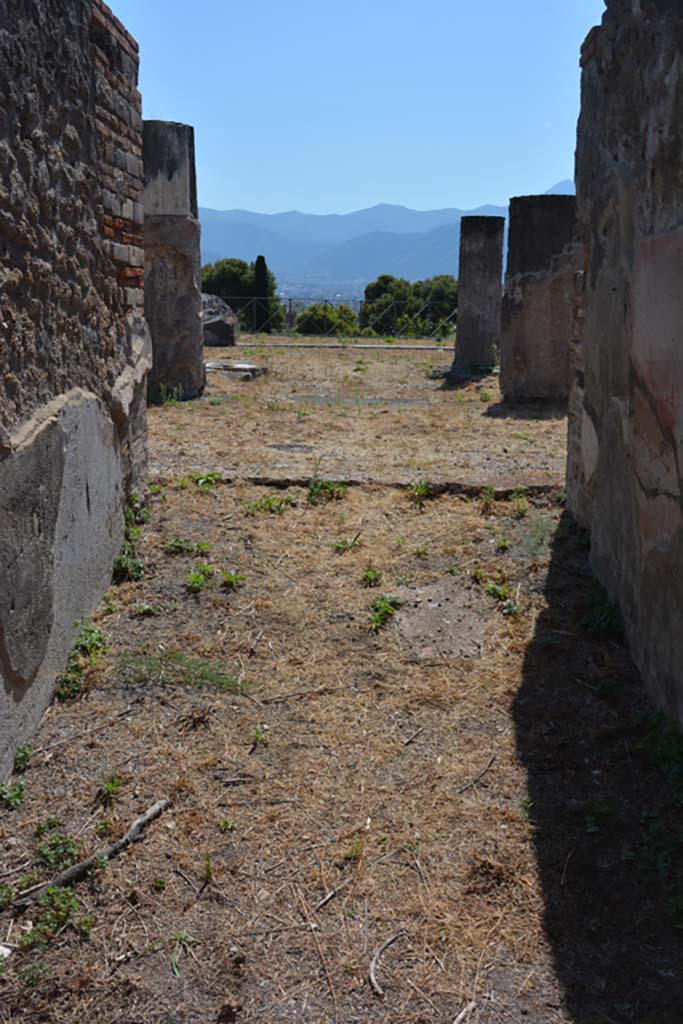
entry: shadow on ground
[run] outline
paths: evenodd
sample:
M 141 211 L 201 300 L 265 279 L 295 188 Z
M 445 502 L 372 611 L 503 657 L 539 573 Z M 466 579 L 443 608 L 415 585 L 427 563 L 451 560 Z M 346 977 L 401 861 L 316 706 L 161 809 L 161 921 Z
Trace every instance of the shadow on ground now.
M 548 607 L 540 617 L 525 658 L 523 682 L 514 707 L 518 753 L 528 773 L 529 801 L 526 808 L 532 828 L 545 904 L 545 927 L 553 949 L 557 974 L 565 989 L 567 1010 L 576 1024 L 680 1024 L 683 1014 L 683 741 L 676 730 L 647 706 L 639 677 L 620 638 L 613 612 L 589 576 L 587 542 L 567 514 L 555 539 L 546 590 Z
M 522 419 L 527 420 L 562 419 L 567 416 L 567 403 L 554 403 L 539 401 L 502 401 L 490 405 L 486 411 L 488 417 L 497 418 Z

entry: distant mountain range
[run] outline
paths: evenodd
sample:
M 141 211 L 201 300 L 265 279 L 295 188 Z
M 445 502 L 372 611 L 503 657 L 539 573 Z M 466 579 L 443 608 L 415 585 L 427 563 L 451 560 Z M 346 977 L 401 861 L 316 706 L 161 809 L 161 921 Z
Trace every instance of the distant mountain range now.
M 202 262 L 208 263 L 224 257 L 237 257 L 251 262 L 262 253 L 278 279 L 279 292 L 291 296 L 340 295 L 347 297 L 361 294 L 366 283 L 385 273 L 418 281 L 444 272 L 457 275 L 460 221 L 466 215 L 506 216 L 507 208 L 489 204 L 467 212 L 456 208 L 417 212 L 403 206 L 381 204 L 368 209 L 342 215 L 319 215 L 298 213 L 261 214 L 243 210 L 219 211 L 200 207 L 202 231 Z M 570 179 L 553 185 L 547 194 L 572 194 L 575 186 Z

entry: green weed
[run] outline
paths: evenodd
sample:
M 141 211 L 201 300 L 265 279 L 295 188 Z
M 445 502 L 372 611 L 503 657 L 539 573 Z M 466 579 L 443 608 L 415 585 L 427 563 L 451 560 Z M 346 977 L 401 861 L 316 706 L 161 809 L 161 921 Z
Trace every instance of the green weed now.
M 260 745 L 267 746 L 269 742 L 268 732 L 269 728 L 267 724 L 262 723 L 256 725 L 250 737 L 252 744 L 252 749 L 254 749 Z
M 237 824 L 235 820 L 230 818 L 226 818 L 221 821 L 219 826 L 219 830 L 224 834 L 230 834 L 234 832 Z
M 117 776 L 114 771 L 103 777 L 103 780 L 97 794 L 97 801 L 104 807 L 111 807 L 119 795 L 119 791 L 123 784 L 123 780 Z
M 23 800 L 25 784 L 23 777 L 19 777 L 16 782 L 9 784 L 0 784 L 0 807 L 7 810 L 16 810 L 21 804 Z
M 514 489 L 513 500 L 513 514 L 514 518 L 519 519 L 526 517 L 528 510 L 528 503 L 526 498 L 524 489 L 521 486 Z
M 482 502 L 482 506 L 481 510 L 483 514 L 489 513 L 492 509 L 496 499 L 494 487 L 487 485 L 482 490 L 481 494 Z
M 215 572 L 214 568 L 206 563 L 202 563 L 189 573 L 186 582 L 186 586 L 189 591 L 194 594 L 198 594 L 211 585 Z
M 421 509 L 424 507 L 425 502 L 431 499 L 435 496 L 430 482 L 426 480 L 422 480 L 410 485 L 408 489 L 411 500 Z
M 190 657 L 179 651 L 168 651 L 160 654 L 130 653 L 123 654 L 118 662 L 117 667 L 123 682 L 132 685 L 181 685 L 199 689 L 208 688 L 227 691 L 238 690 L 244 687 L 236 677 L 217 668 L 209 661 L 198 658 Z
M 126 582 L 135 582 L 142 578 L 145 572 L 145 565 L 143 561 L 126 553 L 121 553 L 114 561 L 112 576 L 112 581 L 116 584 L 120 584 Z
M 293 505 L 294 501 L 291 496 L 286 495 L 280 498 L 273 496 L 266 496 L 253 503 L 246 505 L 246 511 L 251 513 L 262 512 L 267 512 L 273 515 L 282 515 L 287 507 Z
M 236 571 L 226 571 L 222 573 L 222 586 L 226 589 L 233 591 L 238 589 L 243 586 L 247 578 Z
M 192 946 L 198 945 L 199 941 L 194 939 L 187 931 L 183 930 L 176 933 L 173 939 L 174 945 L 171 961 L 171 969 L 173 974 L 176 978 L 180 977 L 180 971 L 178 962 L 181 952 L 189 952 Z
M 403 601 L 399 596 L 388 594 L 384 594 L 372 604 L 370 611 L 370 625 L 373 632 L 378 633 L 403 605 Z
M 42 962 L 35 962 L 30 964 L 25 968 L 19 971 L 17 976 L 22 983 L 30 988 L 37 988 L 46 973 L 48 969 L 46 964 Z
M 222 475 L 218 472 L 209 471 L 211 472 L 194 473 L 192 478 L 197 486 L 201 491 L 212 491 L 215 486 L 222 481 Z
M 510 541 L 506 537 L 502 536 L 498 536 L 496 539 L 496 550 L 501 553 L 505 552 L 509 549 L 510 545 Z
M 14 762 L 14 772 L 23 775 L 28 768 L 32 759 L 33 753 L 32 745 L 26 744 L 19 747 L 15 753 Z
M 159 610 L 155 607 L 146 603 L 136 603 L 130 607 L 130 617 L 137 619 L 141 619 L 153 617 L 159 614 Z
M 35 832 L 36 836 L 40 837 L 48 832 L 53 830 L 58 827 L 61 823 L 57 815 L 51 812 L 48 816 L 45 822 L 41 822 L 36 825 Z
M 77 637 L 68 659 L 65 673 L 58 677 L 55 686 L 55 695 L 58 700 L 63 702 L 77 697 L 82 693 L 87 682 L 88 674 L 97 667 L 100 657 L 107 653 L 107 640 L 101 629 L 84 619 L 81 623 Z
M 38 844 L 35 860 L 36 865 L 52 872 L 58 872 L 74 865 L 81 859 L 83 848 L 79 840 L 67 834 L 55 833 Z
M 197 555 L 203 555 L 208 554 L 211 549 L 211 545 L 207 542 L 202 541 L 196 542 L 182 538 L 173 538 L 164 542 L 164 551 L 168 554 L 173 556 L 182 554 Z
M 485 404 L 490 402 L 492 399 L 492 394 L 487 388 L 482 388 L 479 393 L 479 398 L 480 402 Z
M 506 601 L 509 597 L 510 592 L 508 585 L 500 585 L 492 582 L 486 585 L 485 590 L 488 595 L 493 597 L 502 602 Z
M 381 572 L 369 566 L 362 572 L 361 581 L 362 585 L 366 587 L 377 587 L 381 581 L 382 577 Z
M 170 386 L 160 381 L 159 388 L 159 396 L 161 400 L 161 404 L 165 407 L 176 406 L 182 399 L 182 385 L 177 385 L 176 387 Z
M 309 504 L 315 505 L 333 500 L 339 500 L 345 496 L 348 489 L 345 484 L 328 480 L 321 477 L 319 472 L 320 466 L 320 459 L 314 461 L 313 470 L 313 474 L 308 484 L 308 489 L 307 500 Z
M 363 546 L 363 541 L 360 533 L 356 533 L 352 538 L 341 539 L 336 542 L 334 546 L 334 549 L 337 554 L 343 554 L 350 550 Z

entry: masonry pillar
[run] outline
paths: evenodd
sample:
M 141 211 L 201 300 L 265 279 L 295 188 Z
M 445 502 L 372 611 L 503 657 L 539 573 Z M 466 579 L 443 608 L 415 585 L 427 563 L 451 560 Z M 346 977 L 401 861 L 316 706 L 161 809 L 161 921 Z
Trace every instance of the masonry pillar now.
M 200 272 L 200 227 L 198 218 L 193 128 L 188 125 L 162 121 L 144 121 L 144 167 L 145 315 L 151 331 L 153 350 L 153 368 L 149 376 L 148 389 L 149 400 L 156 403 L 169 394 L 184 400 L 201 396 L 205 383 Z
M 568 195 L 539 195 L 513 198 L 510 202 L 508 260 L 502 308 L 502 322 L 500 386 L 506 400 L 537 399 L 562 402 L 568 399 L 570 377 L 570 350 L 574 310 L 574 277 L 577 250 L 574 246 L 576 197 Z
M 502 217 L 468 216 L 461 219 L 457 332 L 454 362 L 448 379 L 455 380 L 470 373 L 491 370 L 497 362 L 500 339 L 500 320 L 503 243 L 505 221 Z

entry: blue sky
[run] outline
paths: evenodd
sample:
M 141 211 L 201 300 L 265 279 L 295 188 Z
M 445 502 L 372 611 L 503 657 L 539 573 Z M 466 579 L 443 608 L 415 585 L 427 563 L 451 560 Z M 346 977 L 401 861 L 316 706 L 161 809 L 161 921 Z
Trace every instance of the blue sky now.
M 315 213 L 347 212 L 387 201 L 424 210 L 452 206 L 469 209 L 485 203 L 506 203 L 510 195 L 540 192 L 572 174 L 579 99 L 579 49 L 586 32 L 603 16 L 604 0 L 384 0 L 348 0 L 342 5 L 311 0 L 244 2 L 207 0 L 194 6 L 182 0 L 109 0 L 114 11 L 140 43 L 144 117 L 188 122 L 195 126 L 200 205 L 223 209 L 239 207 L 268 213 L 294 209 Z

